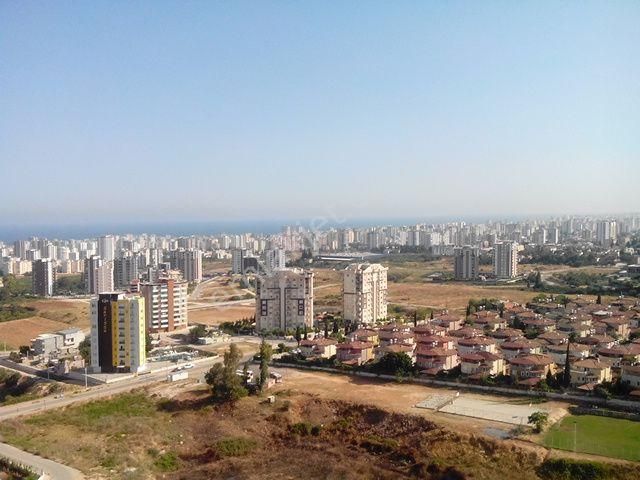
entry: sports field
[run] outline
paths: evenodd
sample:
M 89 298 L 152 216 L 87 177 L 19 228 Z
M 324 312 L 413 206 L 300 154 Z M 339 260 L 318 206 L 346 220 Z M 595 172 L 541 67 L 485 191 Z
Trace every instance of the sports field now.
M 575 451 L 634 461 L 640 461 L 640 422 L 613 418 L 588 415 L 568 415 L 550 428 L 543 440 L 544 445 L 554 448 L 573 451 L 575 441 Z

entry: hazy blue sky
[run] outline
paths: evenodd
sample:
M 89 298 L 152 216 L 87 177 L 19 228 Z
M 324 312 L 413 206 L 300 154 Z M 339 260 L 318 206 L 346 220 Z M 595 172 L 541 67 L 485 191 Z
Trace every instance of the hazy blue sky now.
M 640 211 L 640 2 L 477 2 L 269 1 L 187 2 L 138 1 L 44 2 L 0 0 L 0 222 L 81 222 L 101 219 L 150 220 L 168 219 L 297 218 L 324 215 L 367 217 Z

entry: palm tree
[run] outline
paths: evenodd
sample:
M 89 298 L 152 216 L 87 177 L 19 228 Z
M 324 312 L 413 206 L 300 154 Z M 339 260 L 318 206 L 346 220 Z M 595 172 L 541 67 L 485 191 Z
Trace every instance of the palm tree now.
M 569 355 L 570 345 L 576 342 L 577 338 L 577 334 L 573 330 L 569 335 L 567 345 L 565 363 L 563 377 L 563 383 L 562 381 L 564 387 L 570 387 L 570 359 Z

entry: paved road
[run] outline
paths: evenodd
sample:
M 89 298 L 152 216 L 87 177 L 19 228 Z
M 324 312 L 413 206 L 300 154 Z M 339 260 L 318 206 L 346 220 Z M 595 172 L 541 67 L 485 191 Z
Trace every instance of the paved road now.
M 84 479 L 84 475 L 80 471 L 53 461 L 28 453 L 6 444 L 0 442 L 0 455 L 11 459 L 24 465 L 28 465 L 39 473 L 43 473 L 53 480 L 79 480 Z

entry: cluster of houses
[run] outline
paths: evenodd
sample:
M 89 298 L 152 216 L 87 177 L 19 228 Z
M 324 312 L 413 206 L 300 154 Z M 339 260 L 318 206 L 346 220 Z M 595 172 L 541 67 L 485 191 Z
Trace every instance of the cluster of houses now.
M 332 338 L 317 338 L 300 342 L 300 353 L 307 358 L 335 358 L 344 364 L 359 365 L 378 359 L 390 352 L 406 353 L 424 375 L 434 375 L 460 368 L 460 375 L 472 380 L 509 374 L 517 385 L 535 387 L 548 376 L 564 369 L 567 354 L 570 362 L 571 386 L 590 392 L 600 383 L 612 380 L 618 376 L 640 394 L 640 338 L 629 342 L 631 332 L 640 331 L 640 301 L 622 298 L 608 305 L 601 305 L 579 298 L 564 305 L 550 301 L 525 305 L 504 301 L 500 312 L 493 310 L 479 310 L 467 318 L 444 311 L 439 314 L 416 323 L 393 322 L 374 327 L 361 328 L 349 334 L 347 341 L 340 343 Z

